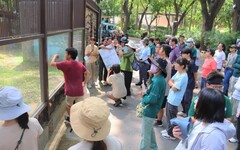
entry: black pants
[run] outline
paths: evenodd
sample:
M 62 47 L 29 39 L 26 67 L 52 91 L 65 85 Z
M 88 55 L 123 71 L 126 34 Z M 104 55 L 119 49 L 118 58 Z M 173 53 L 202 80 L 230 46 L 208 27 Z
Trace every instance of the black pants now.
M 173 137 L 173 135 L 172 131 L 174 126 L 173 127 L 170 123 L 170 120 L 177 117 L 178 107 L 170 104 L 170 103 L 167 102 L 166 107 L 166 113 L 167 125 L 167 129 L 166 129 L 168 134 Z
M 127 91 L 127 95 L 130 96 L 131 94 L 131 90 L 130 90 L 132 79 L 133 72 L 127 71 L 123 71 L 122 69 L 123 75 L 124 73 L 125 86 Z
M 186 89 L 185 93 L 183 97 L 183 99 L 181 103 L 183 108 L 183 113 L 189 114 L 188 113 L 192 100 L 193 96 L 193 89 Z
M 173 77 L 176 73 L 177 72 L 174 67 L 172 67 L 171 72 L 171 77 Z
M 142 80 L 144 80 L 144 83 L 146 87 L 146 82 L 148 78 L 148 72 L 146 71 L 148 71 L 150 66 L 149 65 L 149 64 L 142 62 L 140 63 L 139 64 L 139 83 L 143 84 L 142 83 Z
M 103 81 L 102 80 L 106 81 L 107 75 L 107 70 L 105 65 L 103 61 L 101 56 L 99 54 L 99 71 L 98 75 L 99 77 L 99 81 Z M 104 77 L 103 75 L 104 73 Z

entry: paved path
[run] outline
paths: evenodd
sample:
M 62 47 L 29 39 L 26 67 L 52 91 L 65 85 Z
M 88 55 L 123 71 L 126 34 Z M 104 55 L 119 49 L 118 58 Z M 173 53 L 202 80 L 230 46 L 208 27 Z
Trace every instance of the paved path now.
M 138 80 L 138 72 L 134 72 L 133 76 L 132 87 L 132 96 L 129 97 L 124 101 L 122 106 L 117 108 L 113 106 L 114 102 L 105 96 L 105 92 L 111 90 L 111 86 L 103 86 L 97 85 L 90 90 L 91 96 L 96 96 L 104 99 L 108 104 L 110 108 L 111 113 L 110 118 L 112 125 L 111 129 L 110 134 L 115 136 L 119 138 L 123 145 L 123 150 L 138 150 L 139 148 L 141 137 L 141 118 L 136 117 L 135 110 L 137 104 L 140 103 L 141 99 L 137 94 L 141 89 L 135 86 Z M 179 140 L 172 141 L 170 140 L 166 140 L 162 138 L 160 132 L 166 128 L 162 127 L 155 127 L 155 132 L 159 150 L 174 150 L 176 146 L 179 142 Z M 66 150 L 71 146 L 79 142 L 80 140 L 72 131 L 71 134 L 67 128 L 65 133 L 61 139 L 61 141 L 57 149 L 60 150 Z M 236 150 L 236 144 L 228 143 L 227 150 Z M 164 126 L 166 126 L 165 116 L 163 119 Z M 193 92 L 198 93 L 198 89 Z M 201 63 L 204 61 L 202 59 Z M 199 77 L 200 79 L 200 74 Z
M 96 96 L 104 99 L 108 104 L 110 108 L 111 114 L 110 119 L 112 124 L 112 128 L 111 129 L 110 134 L 115 136 L 119 138 L 121 141 L 123 145 L 124 150 L 138 150 L 141 138 L 141 119 L 137 117 L 136 118 L 135 111 L 136 106 L 141 100 L 141 98 L 136 94 L 141 90 L 140 88 L 135 86 L 135 84 L 137 81 L 137 72 L 135 72 L 132 84 L 132 96 L 129 97 L 124 101 L 122 106 L 117 108 L 113 106 L 114 102 L 105 96 L 105 92 L 111 90 L 111 86 L 100 86 L 98 85 L 90 90 L 91 96 Z M 174 150 L 179 141 L 179 140 L 172 141 L 163 139 L 160 134 L 160 131 L 164 129 L 164 127 L 155 127 L 155 131 L 159 148 L 159 150 Z M 69 130 L 66 130 L 65 134 L 63 136 L 59 146 L 58 145 L 58 150 L 65 150 L 71 146 L 79 142 L 80 140 L 72 131 L 70 134 Z M 228 143 L 228 150 L 234 150 L 236 146 L 236 144 L 234 144 Z M 166 126 L 165 116 L 164 118 L 164 126 Z

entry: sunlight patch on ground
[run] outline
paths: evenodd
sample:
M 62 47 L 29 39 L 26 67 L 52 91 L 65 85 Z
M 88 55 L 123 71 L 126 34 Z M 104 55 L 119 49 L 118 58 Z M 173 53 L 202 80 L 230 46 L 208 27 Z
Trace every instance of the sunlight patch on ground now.
M 118 135 L 122 132 L 121 129 L 123 123 L 122 120 L 118 119 L 117 117 L 112 114 L 111 113 L 109 118 L 111 122 L 111 132 L 110 130 L 111 135 Z

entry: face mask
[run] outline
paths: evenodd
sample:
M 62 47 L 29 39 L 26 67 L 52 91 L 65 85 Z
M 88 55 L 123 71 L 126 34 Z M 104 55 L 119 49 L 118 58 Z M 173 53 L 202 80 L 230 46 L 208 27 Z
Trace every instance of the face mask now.
M 154 74 L 157 73 L 158 69 L 154 64 L 151 64 L 150 71 L 153 75 Z
M 126 53 L 133 51 L 127 47 L 126 48 Z
M 186 43 L 185 46 L 185 48 L 189 48 L 190 47 L 190 43 Z

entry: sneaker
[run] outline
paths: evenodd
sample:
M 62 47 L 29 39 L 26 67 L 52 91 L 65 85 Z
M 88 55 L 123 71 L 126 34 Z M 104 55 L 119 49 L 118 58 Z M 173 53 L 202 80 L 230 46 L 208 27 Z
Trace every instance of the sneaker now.
M 162 137 L 168 140 L 176 140 L 176 138 L 171 136 L 167 133 L 163 134 L 162 133 Z
M 143 83 L 139 82 L 134 85 L 138 86 L 141 86 L 142 84 Z
M 114 106 L 117 107 L 121 104 L 122 104 L 122 103 L 121 99 L 119 99 L 115 102 Z
M 91 89 L 92 87 L 92 85 L 91 84 L 87 84 L 87 88 Z
M 239 141 L 233 137 L 228 140 L 230 143 L 237 143 Z
M 107 84 L 107 82 L 106 81 L 102 81 L 102 83 L 105 87 Z
M 162 121 L 160 120 L 161 121 L 157 120 L 156 121 L 154 124 L 154 126 L 162 127 L 163 125 Z
M 167 130 L 165 130 L 167 129 L 163 130 L 162 129 L 161 134 L 167 134 Z
M 186 113 L 182 112 L 178 112 L 177 114 L 178 116 L 187 117 Z

